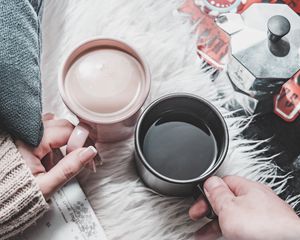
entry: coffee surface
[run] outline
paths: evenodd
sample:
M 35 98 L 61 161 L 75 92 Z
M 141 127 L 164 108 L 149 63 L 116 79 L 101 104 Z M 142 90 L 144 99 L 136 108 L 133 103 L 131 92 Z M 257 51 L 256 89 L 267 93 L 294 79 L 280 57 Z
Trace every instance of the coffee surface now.
M 141 90 L 141 85 L 144 78 L 145 78 L 142 66 L 134 57 L 118 49 L 102 48 L 87 51 L 76 59 L 68 71 L 65 78 L 65 85 L 66 93 L 74 103 L 82 109 L 87 112 L 98 114 L 111 114 L 125 111 L 133 105 Z
M 143 153 L 147 161 L 151 167 L 161 174 L 167 177 L 179 180 L 187 180 L 199 177 L 215 163 L 217 155 L 217 147 L 215 139 L 210 129 L 197 117 L 188 113 L 183 113 L 169 112 L 165 114 L 150 127 L 145 136 L 143 144 Z

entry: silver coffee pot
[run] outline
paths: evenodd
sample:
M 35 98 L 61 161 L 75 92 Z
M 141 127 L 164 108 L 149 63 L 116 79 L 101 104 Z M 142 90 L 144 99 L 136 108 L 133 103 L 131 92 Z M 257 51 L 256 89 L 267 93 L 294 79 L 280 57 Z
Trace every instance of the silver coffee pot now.
M 230 36 L 230 51 L 228 59 L 227 72 L 231 83 L 235 92 L 244 99 L 240 101 L 249 101 L 251 106 L 250 112 L 253 113 L 257 112 L 259 103 L 267 102 L 268 110 L 273 111 L 270 107 L 273 97 L 280 89 L 283 83 L 289 80 L 294 74 L 300 70 L 300 18 L 289 6 L 282 4 L 257 3 L 250 6 L 246 11 L 241 14 L 230 13 L 222 14 L 216 18 L 216 24 Z M 258 111 L 264 111 L 267 109 L 261 109 Z

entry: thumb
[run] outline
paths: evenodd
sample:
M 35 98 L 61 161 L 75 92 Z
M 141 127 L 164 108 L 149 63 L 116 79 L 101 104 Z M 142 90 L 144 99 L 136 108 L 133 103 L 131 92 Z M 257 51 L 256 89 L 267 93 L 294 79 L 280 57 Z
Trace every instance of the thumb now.
M 206 196 L 212 207 L 215 213 L 219 216 L 220 213 L 234 201 L 235 197 L 235 196 L 226 184 L 221 178 L 214 176 L 206 180 L 204 184 L 204 189 Z
M 62 159 L 48 172 L 44 174 L 37 177 L 37 181 L 42 192 L 47 201 L 60 187 L 61 187 L 80 172 L 83 167 L 91 161 L 93 161 L 93 158 L 97 155 L 97 150 L 92 146 L 85 148 L 80 148 L 72 152 L 67 155 Z

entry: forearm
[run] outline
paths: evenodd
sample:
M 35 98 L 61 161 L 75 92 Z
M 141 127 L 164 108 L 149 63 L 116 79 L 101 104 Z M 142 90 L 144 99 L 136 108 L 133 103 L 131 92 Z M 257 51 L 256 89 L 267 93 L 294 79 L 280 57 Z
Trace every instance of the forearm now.
M 2 133 L 0 133 L 0 239 L 6 239 L 23 231 L 37 220 L 46 210 L 48 206 L 33 177 L 13 142 L 9 136 Z

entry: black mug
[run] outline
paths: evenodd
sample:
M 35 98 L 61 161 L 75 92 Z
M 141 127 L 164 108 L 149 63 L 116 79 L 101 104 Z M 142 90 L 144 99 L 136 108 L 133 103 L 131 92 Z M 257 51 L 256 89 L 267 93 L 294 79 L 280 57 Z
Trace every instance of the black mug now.
M 228 151 L 229 139 L 227 126 L 220 112 L 208 101 L 200 97 L 191 94 L 181 93 L 177 93 L 164 96 L 153 102 L 147 107 L 141 115 L 137 123 L 135 131 L 135 155 L 137 171 L 144 184 L 159 194 L 167 196 L 174 196 L 181 197 L 192 196 L 197 197 L 201 194 L 206 198 L 203 189 L 203 184 L 206 179 L 214 174 L 224 160 Z M 176 158 L 177 154 L 179 159 L 186 161 L 187 158 L 192 159 L 196 167 L 192 166 L 188 166 L 187 162 L 182 162 L 178 161 L 178 166 L 174 164 L 172 159 L 168 159 L 168 155 Z M 190 147 L 184 152 L 180 152 L 185 145 L 191 143 L 189 138 L 193 141 L 201 144 Z M 212 218 L 216 217 L 208 203 L 210 209 L 207 217 Z M 206 155 L 212 159 L 211 163 L 205 159 Z M 196 162 L 204 155 L 202 162 Z M 202 142 L 201 136 L 206 138 Z M 197 153 L 195 157 L 189 155 Z M 211 140 L 214 144 L 209 145 Z M 202 165 L 206 165 L 204 170 Z M 185 154 L 190 156 L 181 156 Z M 154 162 L 151 162 L 153 157 Z

